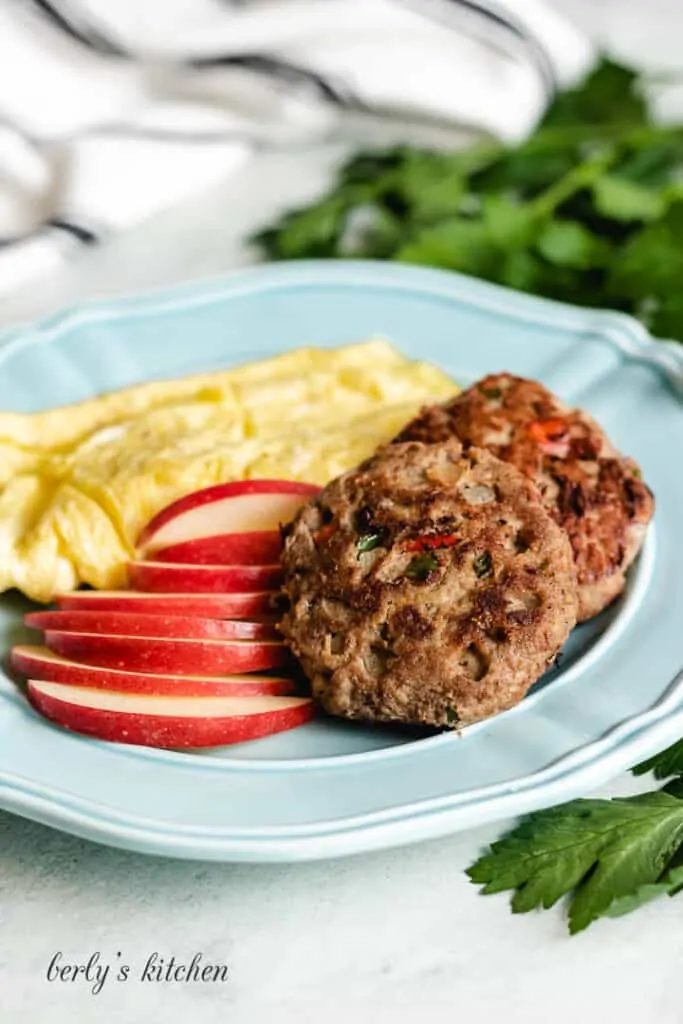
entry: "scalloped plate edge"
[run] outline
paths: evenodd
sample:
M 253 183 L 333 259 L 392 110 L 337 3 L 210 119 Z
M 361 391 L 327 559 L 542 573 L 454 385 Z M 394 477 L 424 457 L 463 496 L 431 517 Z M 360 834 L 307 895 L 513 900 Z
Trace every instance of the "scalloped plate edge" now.
M 438 837 L 575 798 L 589 792 L 651 754 L 654 749 L 664 749 L 683 733 L 683 670 L 670 684 L 665 695 L 653 708 L 620 724 L 601 738 L 569 754 L 543 770 L 502 785 L 489 786 L 458 796 L 424 801 L 394 809 L 317 825 L 268 829 L 247 829 L 180 826 L 165 827 L 151 819 L 113 813 L 107 808 L 0 770 L 0 807 L 86 838 L 140 852 L 195 859 L 265 862 L 313 860 L 359 853 Z

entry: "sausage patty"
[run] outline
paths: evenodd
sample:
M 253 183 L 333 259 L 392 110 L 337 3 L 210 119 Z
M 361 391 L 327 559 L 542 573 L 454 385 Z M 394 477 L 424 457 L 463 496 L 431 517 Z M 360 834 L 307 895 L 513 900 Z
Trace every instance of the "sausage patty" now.
M 516 704 L 555 657 L 576 621 L 577 599 L 575 570 L 568 538 L 545 511 L 535 486 L 517 470 L 485 451 L 450 440 L 442 444 L 407 443 L 387 446 L 358 468 L 337 478 L 303 508 L 285 531 L 283 558 L 286 609 L 279 627 L 310 680 L 314 695 L 328 713 L 359 719 L 452 727 L 490 716 Z
M 568 534 L 576 561 L 579 590 L 579 622 L 591 618 L 605 608 L 624 589 L 626 572 L 641 548 L 654 508 L 653 495 L 642 480 L 637 463 L 617 452 L 597 423 L 585 412 L 567 407 L 541 384 L 505 373 L 489 375 L 447 403 L 427 408 L 395 438 L 400 442 L 411 440 L 434 443 L 456 436 L 463 444 L 484 447 L 500 458 L 517 467 L 537 484 L 548 512 Z

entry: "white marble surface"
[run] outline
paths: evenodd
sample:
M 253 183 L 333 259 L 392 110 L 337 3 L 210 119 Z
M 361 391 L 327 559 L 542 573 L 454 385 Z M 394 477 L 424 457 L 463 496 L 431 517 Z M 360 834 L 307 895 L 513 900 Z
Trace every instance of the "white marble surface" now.
M 438 1024 L 456 1019 L 565 1024 L 609 1024 L 613 1021 L 666 1024 L 683 1022 L 683 898 L 658 902 L 628 918 L 600 923 L 583 935 L 569 940 L 561 910 L 511 918 L 506 897 L 481 898 L 462 871 L 499 831 L 497 826 L 406 849 L 308 866 L 232 866 L 153 859 L 100 847 L 0 812 L 0 1021 L 4 1024 L 161 1024 L 174 1019 L 202 1024 L 279 1024 L 353 1020 L 375 1024 L 421 1016 Z M 90 296 L 142 289 L 228 269 L 251 259 L 238 240 L 245 231 L 283 206 L 321 188 L 340 148 L 328 145 L 306 155 L 282 154 L 261 157 L 246 175 L 78 261 L 50 281 L 40 282 L 0 304 L 0 324 L 26 320 Z M 625 57 L 656 67 L 681 67 L 682 4 L 673 0 L 553 0 Z M 104 962 L 128 962 L 134 977 L 152 952 L 186 961 L 196 952 L 230 966 L 226 984 L 118 983 L 110 975 L 98 996 L 84 983 L 46 982 L 47 963 L 58 949 L 76 963 L 99 951 Z M 683 110 L 681 90 L 670 90 L 661 99 L 664 114 Z M 634 782 L 625 776 L 603 791 L 607 794 L 633 792 Z

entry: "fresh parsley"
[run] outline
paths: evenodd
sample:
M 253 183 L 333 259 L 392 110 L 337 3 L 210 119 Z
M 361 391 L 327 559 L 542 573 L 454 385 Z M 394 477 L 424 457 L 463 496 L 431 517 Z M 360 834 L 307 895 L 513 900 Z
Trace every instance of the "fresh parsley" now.
M 524 913 L 536 908 L 548 908 L 569 894 L 569 931 L 575 935 L 598 918 L 623 914 L 662 894 L 674 895 L 683 889 L 683 801 L 671 792 L 659 791 L 631 797 L 608 800 L 582 799 L 529 815 L 508 835 L 493 845 L 467 872 L 473 882 L 483 885 L 485 894 L 513 890 L 512 909 L 514 913 Z
M 664 779 L 676 776 L 683 776 L 683 739 L 672 746 L 633 768 L 633 774 L 641 775 L 653 772 L 656 779 Z
M 342 169 L 330 193 L 313 205 L 290 213 L 256 237 L 268 257 L 275 259 L 368 257 L 444 267 L 475 275 L 514 288 L 586 306 L 612 307 L 639 317 L 657 335 L 683 340 L 683 246 L 683 126 L 655 124 L 641 77 L 629 68 L 604 58 L 578 88 L 560 94 L 531 138 L 513 149 L 490 141 L 456 152 L 432 151 L 405 145 L 387 151 L 358 153 Z

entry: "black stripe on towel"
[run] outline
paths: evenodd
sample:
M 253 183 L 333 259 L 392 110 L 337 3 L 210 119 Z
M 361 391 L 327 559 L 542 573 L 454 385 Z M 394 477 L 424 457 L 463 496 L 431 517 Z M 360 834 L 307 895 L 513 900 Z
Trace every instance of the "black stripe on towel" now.
M 204 69 L 216 67 L 229 67 L 244 68 L 271 77 L 293 86 L 304 85 L 312 88 L 327 101 L 339 106 L 358 109 L 364 106 L 358 98 L 344 84 L 332 81 L 313 71 L 272 56 L 252 53 L 252 54 L 217 55 L 198 58 L 188 61 L 188 66 L 198 69 Z
M 194 68 L 232 67 L 243 68 L 269 76 L 291 86 L 304 85 L 312 88 L 326 100 L 339 106 L 361 109 L 363 105 L 344 84 L 332 82 L 316 72 L 299 66 L 273 56 L 255 53 L 227 55 L 214 55 L 183 61 L 184 65 Z M 73 39 L 104 55 L 133 58 L 134 54 L 127 52 L 93 25 L 87 23 L 81 12 L 76 18 L 72 10 L 71 17 L 53 0 L 29 0 L 44 16 Z
M 481 20 L 482 26 L 486 24 L 497 29 L 499 38 L 506 34 L 508 40 L 518 46 L 522 44 L 523 49 L 537 69 L 545 87 L 549 101 L 555 96 L 559 86 L 552 60 L 541 41 L 520 21 L 509 11 L 487 2 L 481 3 L 476 0 L 416 0 L 398 0 L 423 16 L 438 20 L 441 24 L 455 26 L 457 15 L 453 8 L 468 12 Z M 489 38 L 490 43 L 495 43 L 495 39 Z
M 98 236 L 92 230 L 74 222 L 60 218 L 53 218 L 46 223 L 51 227 L 63 231 L 69 234 L 85 245 L 89 245 L 96 244 L 99 240 Z
M 82 14 L 75 18 L 64 12 L 61 6 L 51 0 L 28 0 L 39 12 L 55 26 L 59 28 L 73 39 L 103 55 L 122 57 L 126 58 L 130 56 L 127 52 L 93 25 L 87 24 Z

